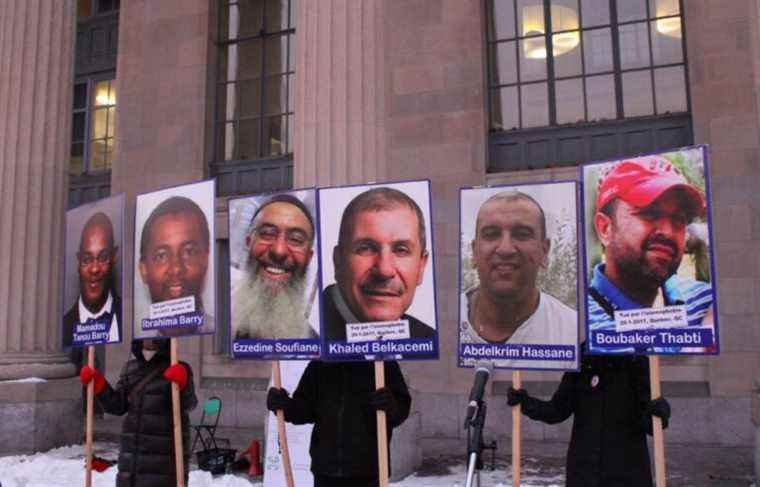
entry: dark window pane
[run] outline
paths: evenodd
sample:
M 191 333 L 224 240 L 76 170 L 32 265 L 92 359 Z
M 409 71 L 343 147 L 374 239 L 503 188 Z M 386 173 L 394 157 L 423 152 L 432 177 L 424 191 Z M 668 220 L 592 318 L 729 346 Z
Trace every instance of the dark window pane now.
M 230 21 L 229 25 L 230 33 L 230 38 L 234 38 L 232 35 L 236 30 L 239 34 L 235 37 L 246 37 L 259 35 L 264 26 L 263 21 L 264 3 L 260 1 L 243 1 L 234 6 L 230 6 Z
M 653 100 L 652 93 L 651 75 L 649 70 L 622 73 L 624 115 L 627 117 L 650 115 L 653 113 Z
M 71 148 L 69 164 L 69 173 L 73 175 L 78 175 L 82 173 L 83 167 L 83 155 L 84 143 L 75 143 L 71 144 Z
M 527 36 L 541 34 L 545 34 L 544 13 L 543 0 L 518 0 L 518 18 L 519 32 L 520 36 Z
M 657 107 L 657 114 L 683 112 L 687 110 L 687 102 L 684 69 L 681 65 L 676 67 L 662 68 L 654 70 Z
M 650 15 L 653 17 L 661 17 L 674 15 L 678 15 L 680 12 L 679 0 L 649 0 L 650 10 Z
M 514 0 L 490 0 L 488 3 L 492 13 L 489 22 L 490 36 L 491 40 L 506 39 L 515 37 L 515 31 Z
M 223 46 L 216 52 L 218 53 L 217 60 L 217 78 L 220 83 L 228 80 L 228 58 L 232 61 L 232 66 L 236 66 L 237 52 L 237 44 L 232 45 Z M 234 73 L 235 69 L 234 68 L 231 76 L 234 80 Z
M 278 36 L 274 38 L 266 40 L 266 51 L 265 55 L 266 63 L 266 73 L 268 74 L 281 73 L 287 71 L 287 44 L 288 36 Z
M 580 34 L 578 31 L 568 32 L 552 35 L 553 55 L 554 59 L 555 77 L 561 77 L 574 76 L 582 74 L 581 52 L 580 45 Z
M 91 54 L 95 55 L 104 53 L 107 49 L 107 31 L 103 28 L 94 28 L 91 32 Z
M 551 18 L 552 32 L 575 30 L 579 29 L 578 6 L 578 0 L 551 0 Z
M 86 114 L 83 112 L 73 114 L 72 127 L 72 141 L 82 141 L 85 137 L 85 124 Z
M 265 90 L 266 104 L 266 114 L 276 114 L 285 113 L 287 110 L 287 102 L 286 98 L 287 94 L 287 76 L 277 76 L 277 77 L 266 78 Z
M 610 28 L 603 28 L 601 29 L 596 29 L 584 32 L 583 40 L 584 44 L 585 69 L 586 73 L 590 74 L 609 71 L 613 71 L 613 63 L 611 33 Z
M 239 82 L 240 112 L 240 117 L 257 117 L 261 116 L 261 80 L 247 80 Z
M 98 8 L 98 13 L 103 13 L 115 11 L 119 9 L 119 0 L 97 0 Z
M 239 151 L 236 158 L 242 160 L 253 159 L 261 158 L 260 141 L 260 135 L 259 131 L 260 125 L 260 120 L 241 120 L 239 124 L 239 130 L 238 143 Z
M 265 0 L 266 8 L 266 28 L 267 32 L 276 32 L 288 29 L 288 5 L 287 0 Z
M 617 10 L 618 22 L 624 22 L 645 19 L 646 17 L 646 0 L 617 0 Z
M 493 85 L 517 83 L 516 41 L 508 41 L 493 45 L 494 60 L 492 62 L 492 73 L 493 77 L 492 82 Z
M 286 117 L 266 117 L 264 122 L 265 156 L 270 156 L 280 155 L 285 153 L 285 144 L 283 138 L 285 134 L 285 127 Z
M 238 56 L 238 60 L 237 79 L 256 78 L 261 77 L 262 73 L 262 40 L 253 40 L 239 43 Z M 231 63 L 230 59 L 227 63 Z
M 76 83 L 74 89 L 74 109 L 81 109 L 86 108 L 87 98 L 87 83 Z
M 558 81 L 555 86 L 556 100 L 556 115 L 558 124 L 584 122 L 583 91 L 582 79 L 572 79 L 570 80 Z
M 620 56 L 622 69 L 629 69 L 650 66 L 647 24 L 643 22 L 619 27 L 620 47 Z
M 609 8 L 609 0 L 581 0 L 582 12 L 582 27 L 589 27 L 601 25 L 609 25 L 611 22 Z
M 665 34 L 658 29 L 658 23 L 669 19 L 663 19 L 651 22 L 652 47 L 653 63 L 656 65 L 679 63 L 683 62 L 683 53 L 680 26 L 680 17 L 674 17 L 679 21 L 677 26 L 667 26 L 677 29 L 673 31 L 669 31 Z
M 548 89 L 546 83 L 535 83 L 537 84 L 522 85 L 521 90 L 522 114 L 522 127 L 535 127 L 548 125 Z
M 491 91 L 491 128 L 495 130 L 509 130 L 519 127 L 519 118 L 518 87 L 508 87 L 506 88 L 496 89 Z
M 546 49 L 545 38 L 542 36 L 525 39 L 520 41 L 520 81 L 523 82 L 546 79 L 547 78 L 546 69 Z
M 614 80 L 612 75 L 604 75 L 600 76 L 594 76 L 586 78 L 586 94 L 588 114 L 588 121 L 598 121 L 612 119 L 616 119 L 616 106 Z

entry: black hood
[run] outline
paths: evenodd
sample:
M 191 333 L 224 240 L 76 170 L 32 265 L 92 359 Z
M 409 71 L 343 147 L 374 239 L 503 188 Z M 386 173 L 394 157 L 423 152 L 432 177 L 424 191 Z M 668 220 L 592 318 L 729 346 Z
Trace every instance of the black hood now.
M 170 339 L 158 339 L 158 347 L 156 355 L 159 359 L 169 360 L 170 353 L 169 350 Z M 132 340 L 131 349 L 133 355 L 139 362 L 147 362 L 143 354 L 143 344 L 144 340 Z

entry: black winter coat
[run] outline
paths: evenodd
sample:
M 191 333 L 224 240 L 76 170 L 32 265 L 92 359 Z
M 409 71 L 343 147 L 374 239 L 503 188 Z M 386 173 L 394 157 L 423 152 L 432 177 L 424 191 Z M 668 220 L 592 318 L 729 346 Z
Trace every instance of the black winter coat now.
M 652 487 L 652 480 L 646 433 L 651 434 L 651 417 L 645 409 L 650 397 L 649 369 L 647 357 L 638 356 L 586 356 L 582 359 L 580 371 L 565 373 L 557 390 L 548 402 L 529 397 L 523 404 L 523 412 L 532 419 L 552 424 L 559 423 L 574 414 L 572 434 L 567 455 L 566 474 L 566 486 L 574 487 Z
M 176 485 L 176 471 L 174 451 L 171 383 L 163 377 L 163 373 L 170 364 L 168 349 L 169 340 L 162 340 L 158 352 L 148 363 L 142 354 L 142 341 L 133 341 L 132 352 L 135 358 L 128 361 L 123 368 L 117 385 L 113 389 L 108 383 L 96 398 L 106 412 L 115 415 L 127 415 L 122 426 L 120 451 L 118 461 L 117 487 L 164 487 Z M 192 377 L 192 371 L 188 364 L 183 363 L 188 371 L 188 383 L 181 393 L 183 446 L 186 484 L 188 475 L 189 447 L 189 422 L 188 411 L 194 409 L 197 404 Z M 140 392 L 130 399 L 130 392 L 145 377 L 157 368 L 157 372 Z
M 343 477 L 374 478 L 378 476 L 377 435 L 376 411 L 369 404 L 370 392 L 375 389 L 374 366 L 373 362 L 329 362 L 311 361 L 305 370 L 288 408 L 284 411 L 286 421 L 295 424 L 314 423 L 310 445 L 311 469 L 315 474 L 332 477 Z M 393 427 L 399 426 L 408 417 L 411 404 L 411 398 L 397 361 L 385 361 L 386 388 L 394 395 L 397 407 L 393 414 L 387 413 L 387 430 L 389 446 Z

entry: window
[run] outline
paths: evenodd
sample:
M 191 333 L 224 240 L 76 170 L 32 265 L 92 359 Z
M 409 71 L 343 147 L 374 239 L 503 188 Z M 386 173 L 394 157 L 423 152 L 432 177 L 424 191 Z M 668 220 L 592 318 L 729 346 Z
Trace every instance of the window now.
M 292 152 L 294 71 L 295 59 L 295 4 L 293 0 L 240 0 L 222 2 L 219 29 L 220 46 L 217 78 L 215 156 L 216 161 L 241 161 L 283 156 Z
M 486 0 L 490 121 L 491 131 L 501 131 L 689 112 L 688 88 L 682 24 L 682 10 L 679 0 Z
M 70 174 L 75 175 L 101 173 L 110 170 L 112 162 L 115 126 L 116 93 L 114 79 L 93 79 L 75 83 L 74 88 L 73 116 L 72 121 L 72 137 L 70 155 Z

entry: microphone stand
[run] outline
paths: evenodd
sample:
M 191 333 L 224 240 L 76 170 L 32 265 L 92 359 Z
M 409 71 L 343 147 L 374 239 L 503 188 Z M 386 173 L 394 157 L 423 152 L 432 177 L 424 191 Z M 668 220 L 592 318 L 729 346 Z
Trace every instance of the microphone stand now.
M 468 465 L 466 481 L 466 487 L 473 487 L 473 477 L 477 471 L 477 486 L 480 487 L 480 471 L 483 467 L 482 455 L 484 446 L 483 437 L 483 430 L 485 422 L 487 407 L 485 401 L 481 400 L 477 402 L 477 411 L 475 417 L 466 424 L 468 441 Z

